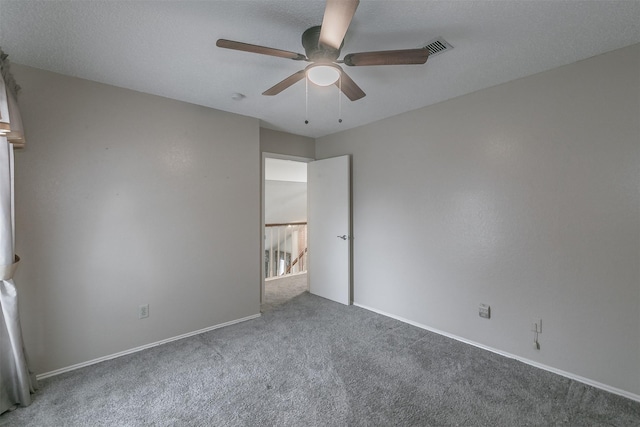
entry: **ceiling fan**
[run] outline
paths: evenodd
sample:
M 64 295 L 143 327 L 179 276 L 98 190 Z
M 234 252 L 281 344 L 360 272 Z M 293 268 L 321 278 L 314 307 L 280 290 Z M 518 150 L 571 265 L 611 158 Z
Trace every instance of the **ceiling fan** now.
M 350 66 L 425 64 L 429 55 L 429 50 L 425 48 L 398 50 L 363 52 L 347 54 L 342 60 L 338 59 L 344 43 L 344 38 L 360 0 L 327 0 L 322 25 L 309 28 L 302 35 L 302 44 L 305 50 L 306 56 L 298 53 L 224 39 L 220 39 L 215 43 L 218 47 L 286 58 L 310 63 L 305 69 L 298 71 L 265 91 L 263 95 L 272 96 L 281 92 L 306 77 L 312 82 L 320 86 L 328 86 L 334 83 L 352 102 L 360 99 L 366 95 L 362 89 L 347 75 L 339 64 Z

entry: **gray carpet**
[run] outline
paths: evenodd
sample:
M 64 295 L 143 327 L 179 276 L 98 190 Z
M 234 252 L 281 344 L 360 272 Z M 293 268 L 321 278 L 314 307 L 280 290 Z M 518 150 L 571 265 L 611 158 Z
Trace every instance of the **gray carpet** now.
M 307 277 L 307 273 L 302 273 L 293 275 L 280 277 L 273 279 L 269 279 L 265 281 L 265 297 L 261 309 L 262 312 L 271 310 L 287 302 L 308 290 Z
M 266 311 L 261 318 L 217 330 L 43 380 L 31 406 L 0 416 L 2 426 L 407 426 L 537 426 L 560 425 L 583 426 L 640 426 L 640 404 L 482 350 L 355 307 L 343 306 L 306 293 Z

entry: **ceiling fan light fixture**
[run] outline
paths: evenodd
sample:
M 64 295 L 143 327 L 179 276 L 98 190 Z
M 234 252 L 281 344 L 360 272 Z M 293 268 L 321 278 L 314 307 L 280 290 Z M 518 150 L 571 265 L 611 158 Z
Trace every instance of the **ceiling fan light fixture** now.
M 337 66 L 333 64 L 325 64 L 322 63 L 318 64 L 313 64 L 307 67 L 306 71 L 306 75 L 309 80 L 313 83 L 319 86 L 328 86 L 334 84 L 340 77 L 341 73 L 341 69 Z

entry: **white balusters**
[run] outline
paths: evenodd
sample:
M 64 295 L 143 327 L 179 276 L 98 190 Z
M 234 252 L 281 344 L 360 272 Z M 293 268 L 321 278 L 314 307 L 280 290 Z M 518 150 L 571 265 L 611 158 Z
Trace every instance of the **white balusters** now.
M 306 237 L 306 223 L 291 223 L 289 224 L 269 224 L 265 225 L 265 278 L 280 276 L 299 273 L 306 271 L 306 258 L 307 254 Z

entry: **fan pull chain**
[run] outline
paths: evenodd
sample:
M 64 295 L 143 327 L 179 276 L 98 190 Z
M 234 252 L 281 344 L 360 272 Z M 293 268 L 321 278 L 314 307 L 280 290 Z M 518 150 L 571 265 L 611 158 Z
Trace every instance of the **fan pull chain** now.
M 342 92 L 342 73 L 340 73 L 339 82 L 338 102 L 339 106 L 339 113 L 338 122 L 341 123 L 342 123 L 342 112 L 341 108 Z
M 305 77 L 305 124 L 307 124 L 309 123 L 308 116 L 308 78 Z

